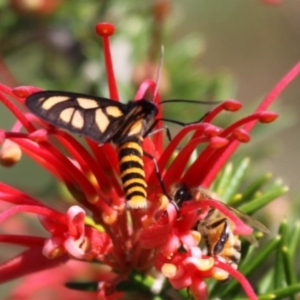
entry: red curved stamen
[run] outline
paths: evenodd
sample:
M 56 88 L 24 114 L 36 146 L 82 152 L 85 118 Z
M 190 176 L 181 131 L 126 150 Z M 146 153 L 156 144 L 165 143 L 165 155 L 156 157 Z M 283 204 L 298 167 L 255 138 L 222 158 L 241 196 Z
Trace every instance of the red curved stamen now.
M 195 186 L 202 185 L 201 180 L 202 182 L 202 177 L 206 174 L 204 170 L 204 167 L 210 159 L 211 157 L 219 148 L 213 147 L 206 147 L 188 169 L 185 174 L 183 180 L 183 182 L 189 182 L 190 186 Z M 226 148 L 228 144 L 228 140 L 226 138 L 226 145 L 223 141 L 220 148 L 224 147 L 225 148 Z M 218 138 L 222 138 L 223 139 L 222 137 L 218 136 Z M 201 172 L 198 171 L 201 170 Z
M 171 156 L 180 143 L 188 133 L 194 130 L 197 134 L 198 138 L 201 137 L 204 133 L 206 128 L 212 126 L 211 124 L 207 123 L 201 123 L 197 124 L 194 124 L 186 126 L 173 138 L 166 148 L 159 162 L 159 166 L 161 169 L 165 167 L 171 157 Z
M 226 153 L 232 146 L 233 142 L 247 142 L 250 138 L 246 130 L 244 129 L 245 127 L 246 126 L 254 121 L 259 121 L 270 122 L 276 120 L 277 114 L 273 112 L 260 111 L 241 119 L 227 127 L 220 135 L 220 137 L 227 137 L 234 132 L 234 135 L 229 138 L 230 142 L 227 146 L 219 150 L 213 152 L 206 148 L 200 155 L 197 160 L 189 169 L 185 176 L 185 180 L 191 180 L 194 185 L 201 183 L 201 185 L 208 188 L 215 177 L 221 166 L 223 166 L 226 162 L 228 158 L 221 159 L 224 153 Z M 194 175 L 200 168 L 202 171 L 196 179 Z M 245 126 L 243 128 L 238 128 L 243 125 Z M 207 176 L 203 177 L 204 173 Z
M 9 243 L 23 246 L 28 247 L 37 246 L 35 245 L 43 246 L 45 242 L 45 238 L 32 236 L 18 235 L 0 235 L 0 243 Z
M 204 151 L 202 162 L 200 158 L 190 167 L 187 173 L 185 180 L 189 180 L 192 184 L 192 186 L 196 186 L 200 185 L 207 188 L 209 187 L 211 183 L 215 178 L 217 174 L 211 171 L 216 169 L 214 169 L 217 163 L 227 163 L 222 161 L 222 162 L 218 160 L 221 155 L 230 147 L 232 143 L 236 141 L 236 136 L 232 135 L 227 138 L 228 142 L 226 146 L 222 148 L 218 149 L 205 149 Z M 201 172 L 196 176 L 193 176 L 200 168 Z M 209 178 L 208 175 L 206 175 L 209 174 Z
M 221 103 L 213 109 L 207 114 L 203 120 L 203 122 L 207 122 L 208 123 L 212 121 L 215 117 L 223 111 L 229 111 L 233 112 L 237 111 L 242 108 L 242 103 L 236 100 L 230 99 L 231 100 L 226 100 Z
M 270 123 L 274 121 L 278 118 L 278 114 L 276 112 L 268 111 L 262 111 L 260 116 L 259 118 L 259 122 L 264 123 Z
M 187 170 L 183 178 L 182 179 L 183 182 L 189 182 L 190 187 L 191 186 L 198 186 L 201 181 L 202 180 L 200 180 L 205 173 L 203 167 L 207 162 L 212 155 L 216 150 L 217 149 L 222 148 L 228 144 L 228 140 L 224 138 L 217 136 L 211 138 L 209 146 L 204 149 L 198 157 Z M 198 171 L 201 170 L 201 172 Z M 193 138 L 192 141 L 194 140 Z
M 172 156 L 173 153 L 176 149 L 181 141 L 190 131 L 195 130 L 196 130 L 202 133 L 201 136 L 207 126 L 211 126 L 211 124 L 204 123 L 200 123 L 198 124 L 194 124 L 186 126 L 175 136 L 164 150 L 161 156 L 158 161 L 157 160 L 159 170 L 163 173 L 163 171 L 166 167 L 167 164 Z M 157 175 L 153 173 L 150 177 L 148 182 L 150 183 L 148 184 L 152 184 L 157 181 L 156 180 L 155 176 Z
M 203 137 L 201 138 L 193 139 L 180 151 L 178 155 L 174 160 L 164 176 L 163 180 L 167 189 L 173 183 L 177 181 L 181 176 L 187 165 L 191 155 L 197 146 L 202 143 L 208 142 L 211 140 L 207 137 Z
M 37 200 L 28 195 L 23 192 L 8 185 L 7 185 L 0 181 L 0 192 L 1 200 L 11 203 L 15 204 L 19 204 L 34 205 L 38 205 L 42 206 L 44 204 L 42 204 Z
M 98 35 L 101 37 L 103 45 L 104 57 L 106 69 L 108 83 L 110 96 L 111 99 L 119 101 L 119 98 L 117 86 L 115 78 L 112 59 L 110 47 L 110 41 L 109 37 L 114 34 L 114 30 L 115 30 L 113 25 L 109 23 L 98 23 L 95 28 Z
M 295 77 L 299 75 L 300 71 L 300 62 L 298 62 L 291 70 L 287 72 L 287 73 L 275 86 L 267 95 L 263 100 L 256 110 L 256 112 L 265 111 L 274 101 L 280 94 L 295 78 Z M 217 159 L 207 175 L 206 176 L 205 181 L 207 185 L 205 186 L 209 186 L 215 177 L 215 176 L 223 166 L 228 160 L 238 146 L 240 141 L 233 141 L 226 149 Z M 253 128 L 257 121 L 252 121 L 244 126 L 244 128 L 248 133 Z
M 95 156 L 99 166 L 101 166 L 102 171 L 104 172 L 111 182 L 112 186 L 116 189 L 118 195 L 123 195 L 123 190 L 118 179 L 120 177 L 118 177 L 120 172 L 118 166 L 119 166 L 118 159 L 116 151 L 111 144 L 105 144 L 101 146 L 91 140 L 87 138 L 85 139 Z M 102 184 L 101 183 L 101 188 L 103 188 Z
M 206 174 L 205 178 L 203 178 L 202 185 L 208 188 L 212 182 L 219 171 L 227 161 L 239 144 L 241 142 L 247 142 L 247 136 L 246 136 L 249 131 L 247 130 L 248 126 L 257 121 L 270 122 L 274 121 L 277 117 L 277 114 L 273 112 L 263 111 L 258 111 L 252 115 L 240 120 L 233 124 L 223 131 L 220 135 L 221 136 L 228 134 L 233 130 L 236 130 L 238 126 L 244 125 L 239 132 L 235 132 L 235 135 L 229 138 L 230 142 L 226 147 L 214 153 L 204 167 L 203 173 L 201 174 Z
M 122 189 L 120 185 L 115 176 L 107 176 L 107 173 L 103 170 L 102 166 L 98 161 L 94 159 L 82 144 L 80 143 L 72 136 L 63 131 L 57 131 L 55 135 L 61 143 L 71 155 L 80 165 L 84 173 L 89 175 L 89 173 L 94 175 L 96 179 L 98 184 L 104 192 L 113 188 L 117 190 L 118 194 L 121 195 L 122 193 Z M 115 172 L 112 173 L 115 174 Z
M 147 98 L 147 94 L 150 90 L 151 95 L 156 96 L 152 99 L 151 99 L 154 103 L 158 103 L 160 102 L 160 98 L 158 95 L 154 95 L 154 93 L 156 89 L 156 84 L 153 80 L 149 79 L 145 79 L 140 85 L 135 95 L 134 100 L 138 100 Z
M 294 67 L 285 74 L 282 78 L 275 86 L 267 95 L 263 100 L 256 110 L 257 111 L 265 111 L 274 101 L 283 91 L 299 74 L 300 72 L 300 62 L 298 62 Z M 252 124 L 252 123 L 247 126 L 247 130 L 249 131 L 255 124 L 256 123 Z
M 76 167 L 61 153 L 49 143 L 43 142 L 38 144 L 45 147 L 39 147 L 34 143 L 25 139 L 15 138 L 9 138 L 17 144 L 27 153 L 34 159 L 44 167 L 48 167 L 51 172 L 55 174 L 58 178 L 63 178 L 65 183 L 68 185 L 70 182 L 73 186 L 76 182 L 82 189 L 87 198 L 92 202 L 96 199 L 101 191 L 96 191 L 95 188 L 80 171 L 77 167 Z M 60 176 L 57 176 L 59 174 Z
M 32 94 L 43 90 L 39 88 L 34 86 L 18 86 L 12 89 L 12 91 L 13 95 L 18 97 L 22 99 L 24 99 L 31 95 Z
M 153 102 L 157 104 L 161 101 L 160 96 L 161 95 L 157 92 L 154 96 L 154 94 L 156 90 L 156 84 L 153 80 L 147 79 L 142 82 L 139 87 L 138 90 L 135 95 L 134 100 L 138 100 L 147 98 L 147 93 L 151 92 L 150 93 L 153 98 Z M 152 138 L 154 144 L 158 155 L 159 157 L 163 151 L 163 130 L 154 134 Z M 158 112 L 157 116 L 156 114 L 156 119 L 161 119 L 162 117 L 162 108 L 160 105 L 157 106 Z M 155 127 L 155 128 L 152 129 L 157 129 L 162 128 L 162 123 L 160 120 Z
M 215 262 L 215 266 L 226 271 L 227 272 L 239 282 L 242 286 L 246 294 L 250 300 L 258 300 L 258 298 L 253 289 L 251 285 L 243 274 L 238 271 L 230 266 L 229 264 L 221 262 L 222 261 L 216 260 Z
M 246 143 L 250 141 L 250 136 L 247 131 L 242 128 L 238 128 L 234 129 L 232 133 L 236 139 L 242 143 Z
M 146 137 L 143 141 L 142 145 L 143 149 L 146 149 L 147 153 L 156 159 L 158 158 L 160 154 L 156 147 L 156 146 L 152 140 L 151 141 L 150 137 Z M 153 172 L 155 168 L 153 161 L 153 160 L 146 156 L 144 156 L 143 159 L 145 175 L 146 182 L 150 183 L 149 182 L 149 178 Z
M 232 133 L 234 129 L 238 128 L 248 123 L 250 123 L 254 121 L 260 121 L 262 117 L 263 118 L 267 118 L 266 113 L 268 114 L 270 112 L 256 112 L 239 120 L 229 126 L 223 130 L 223 131 L 220 135 L 220 136 L 225 137 Z M 271 112 L 271 113 L 273 117 L 273 112 Z M 273 118 L 272 122 L 274 120 Z
M 218 149 L 222 148 L 228 144 L 228 140 L 225 138 L 224 138 L 217 136 L 213 136 L 210 141 L 210 145 L 209 143 L 210 148 L 214 149 Z
M 212 137 L 219 135 L 220 135 L 220 133 L 224 130 L 220 128 L 215 126 L 216 125 L 210 125 L 212 126 L 207 126 L 204 131 L 203 134 L 207 136 Z
M 32 158 L 33 160 L 39 164 L 45 169 L 49 171 L 51 173 L 59 180 L 63 182 L 67 183 L 71 180 L 68 177 L 60 172 L 57 167 L 52 160 L 45 159 L 43 155 L 40 154 L 40 150 L 37 146 L 33 151 L 33 147 L 32 149 L 27 149 L 27 143 L 26 146 L 22 143 L 18 142 L 19 139 L 9 138 L 21 147 L 22 151 Z
M 7 98 L 1 93 L 0 94 L 0 99 L 2 102 L 13 114 L 23 125 L 25 129 L 29 132 L 35 131 L 35 128 L 31 123 L 25 116 L 23 112 L 17 107 Z
M 66 219 L 65 215 L 53 210 L 43 206 L 25 205 L 16 205 L 12 207 L 11 207 L 0 214 L 0 223 L 2 222 L 9 217 L 15 214 L 20 212 L 25 213 L 23 212 L 29 213 L 33 213 L 42 216 L 49 217 L 50 219 L 54 219 L 58 222 L 64 224 L 66 223 Z
M 210 111 L 207 114 L 202 121 L 202 123 L 211 123 L 212 120 L 223 111 L 230 111 L 234 112 L 239 110 L 242 106 L 242 105 L 239 101 L 231 99 L 229 100 L 227 100 L 221 103 Z M 198 133 L 195 133 L 192 138 L 196 138 L 199 137 Z
M 45 257 L 42 253 L 42 248 L 40 245 L 36 245 L 27 250 L 0 265 L 0 283 L 9 282 L 7 281 L 13 280 L 22 276 L 30 274 L 50 268 L 54 267 L 67 262 L 71 258 L 67 255 L 64 255 L 55 259 L 49 259 Z
M 8 87 L 3 84 L 0 83 L 0 91 L 4 92 L 3 93 L 8 95 L 14 98 L 16 98 L 16 96 L 13 91 L 14 90 Z

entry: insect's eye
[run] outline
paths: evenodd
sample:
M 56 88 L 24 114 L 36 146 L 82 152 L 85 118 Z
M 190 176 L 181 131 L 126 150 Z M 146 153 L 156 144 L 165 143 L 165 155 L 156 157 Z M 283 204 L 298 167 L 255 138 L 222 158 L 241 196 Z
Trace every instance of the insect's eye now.
M 180 206 L 183 202 L 191 199 L 192 198 L 189 190 L 186 186 L 182 186 L 175 192 L 174 197 L 174 201 L 175 199 L 176 204 Z

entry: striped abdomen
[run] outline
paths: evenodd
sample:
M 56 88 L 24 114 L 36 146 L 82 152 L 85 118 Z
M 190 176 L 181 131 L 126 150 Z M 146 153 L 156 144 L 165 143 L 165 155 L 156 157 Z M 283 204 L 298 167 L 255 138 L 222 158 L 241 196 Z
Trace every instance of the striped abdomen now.
M 208 252 L 207 254 L 210 256 L 222 258 L 235 269 L 238 269 L 238 264 L 240 260 L 241 242 L 238 235 L 233 234 L 234 225 L 231 221 L 218 211 L 215 209 L 210 209 L 209 213 L 203 220 L 198 223 L 198 228 L 204 239 Z M 218 272 L 218 277 L 214 278 L 221 281 L 225 281 L 229 278 L 229 274 L 226 272 L 219 273 Z
M 119 163 L 120 173 L 124 191 L 126 196 L 127 202 L 127 206 L 134 209 L 143 208 L 147 208 L 147 194 L 146 189 L 147 185 L 145 181 L 145 177 L 144 166 L 142 158 L 143 154 L 143 150 L 141 146 L 141 138 L 136 137 L 132 137 L 132 139 L 123 143 L 119 145 L 118 149 Z

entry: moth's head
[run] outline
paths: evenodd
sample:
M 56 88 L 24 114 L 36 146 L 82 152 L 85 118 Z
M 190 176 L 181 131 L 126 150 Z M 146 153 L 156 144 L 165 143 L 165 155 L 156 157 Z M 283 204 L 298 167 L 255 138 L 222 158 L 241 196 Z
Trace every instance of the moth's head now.
M 144 117 L 147 121 L 154 118 L 158 113 L 158 111 L 157 104 L 151 101 L 144 99 L 139 100 L 130 102 L 132 103 L 131 105 L 139 108 L 139 111 Z

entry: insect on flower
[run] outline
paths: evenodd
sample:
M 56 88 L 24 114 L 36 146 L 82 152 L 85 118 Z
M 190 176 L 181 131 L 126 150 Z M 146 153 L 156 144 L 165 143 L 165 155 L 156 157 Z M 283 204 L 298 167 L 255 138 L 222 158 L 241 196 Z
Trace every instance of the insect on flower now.
M 237 270 L 241 255 L 241 243 L 239 235 L 235 234 L 235 224 L 227 217 L 215 208 L 210 208 L 204 218 L 199 220 L 195 226 L 195 227 L 200 233 L 204 240 L 207 249 L 207 253 L 209 256 L 216 257 L 220 260 L 223 260 Z M 206 199 L 219 199 L 214 193 L 203 188 L 198 188 L 190 189 L 184 184 L 178 184 L 173 189 L 173 197 L 175 204 L 180 208 L 184 202 L 190 200 L 200 201 Z M 258 221 L 237 209 L 230 206 L 220 201 L 225 206 L 247 224 L 260 230 L 261 232 L 268 233 L 268 229 Z M 229 279 L 229 274 L 226 272 L 221 272 L 216 274 L 215 279 L 222 281 Z M 257 246 L 257 241 L 253 235 L 245 236 L 245 238 L 254 245 Z
M 100 144 L 111 142 L 118 145 L 119 166 L 120 170 L 122 183 L 127 200 L 127 204 L 129 208 L 147 208 L 145 174 L 143 168 L 143 162 L 142 158 L 143 152 L 141 145 L 143 138 L 152 127 L 148 127 L 149 121 L 153 119 L 158 112 L 156 105 L 152 102 L 143 99 L 139 101 L 130 101 L 127 105 L 110 99 L 97 97 L 76 93 L 56 91 L 42 91 L 30 95 L 26 100 L 27 107 L 36 115 L 46 121 L 54 125 L 68 130 L 72 132 L 82 134 L 90 138 Z
M 46 121 L 54 125 L 68 130 L 74 133 L 82 134 L 101 144 L 110 142 L 116 144 L 118 148 L 119 165 L 123 187 L 127 201 L 127 207 L 135 209 L 147 207 L 147 197 L 144 167 L 142 156 L 144 155 L 152 159 L 155 165 L 155 169 L 163 191 L 167 195 L 162 179 L 155 160 L 152 156 L 144 151 L 141 146 L 143 138 L 147 136 L 161 119 L 154 119 L 158 112 L 157 106 L 154 102 L 144 99 L 136 101 L 130 101 L 126 104 L 121 103 L 110 99 L 77 93 L 58 91 L 42 91 L 31 94 L 26 100 L 27 107 L 36 115 Z M 166 120 L 183 126 L 188 125 L 178 121 L 170 120 Z M 202 102 L 189 100 L 182 100 L 183 102 L 202 103 L 206 102 Z M 176 102 L 181 100 L 167 100 L 159 103 Z

